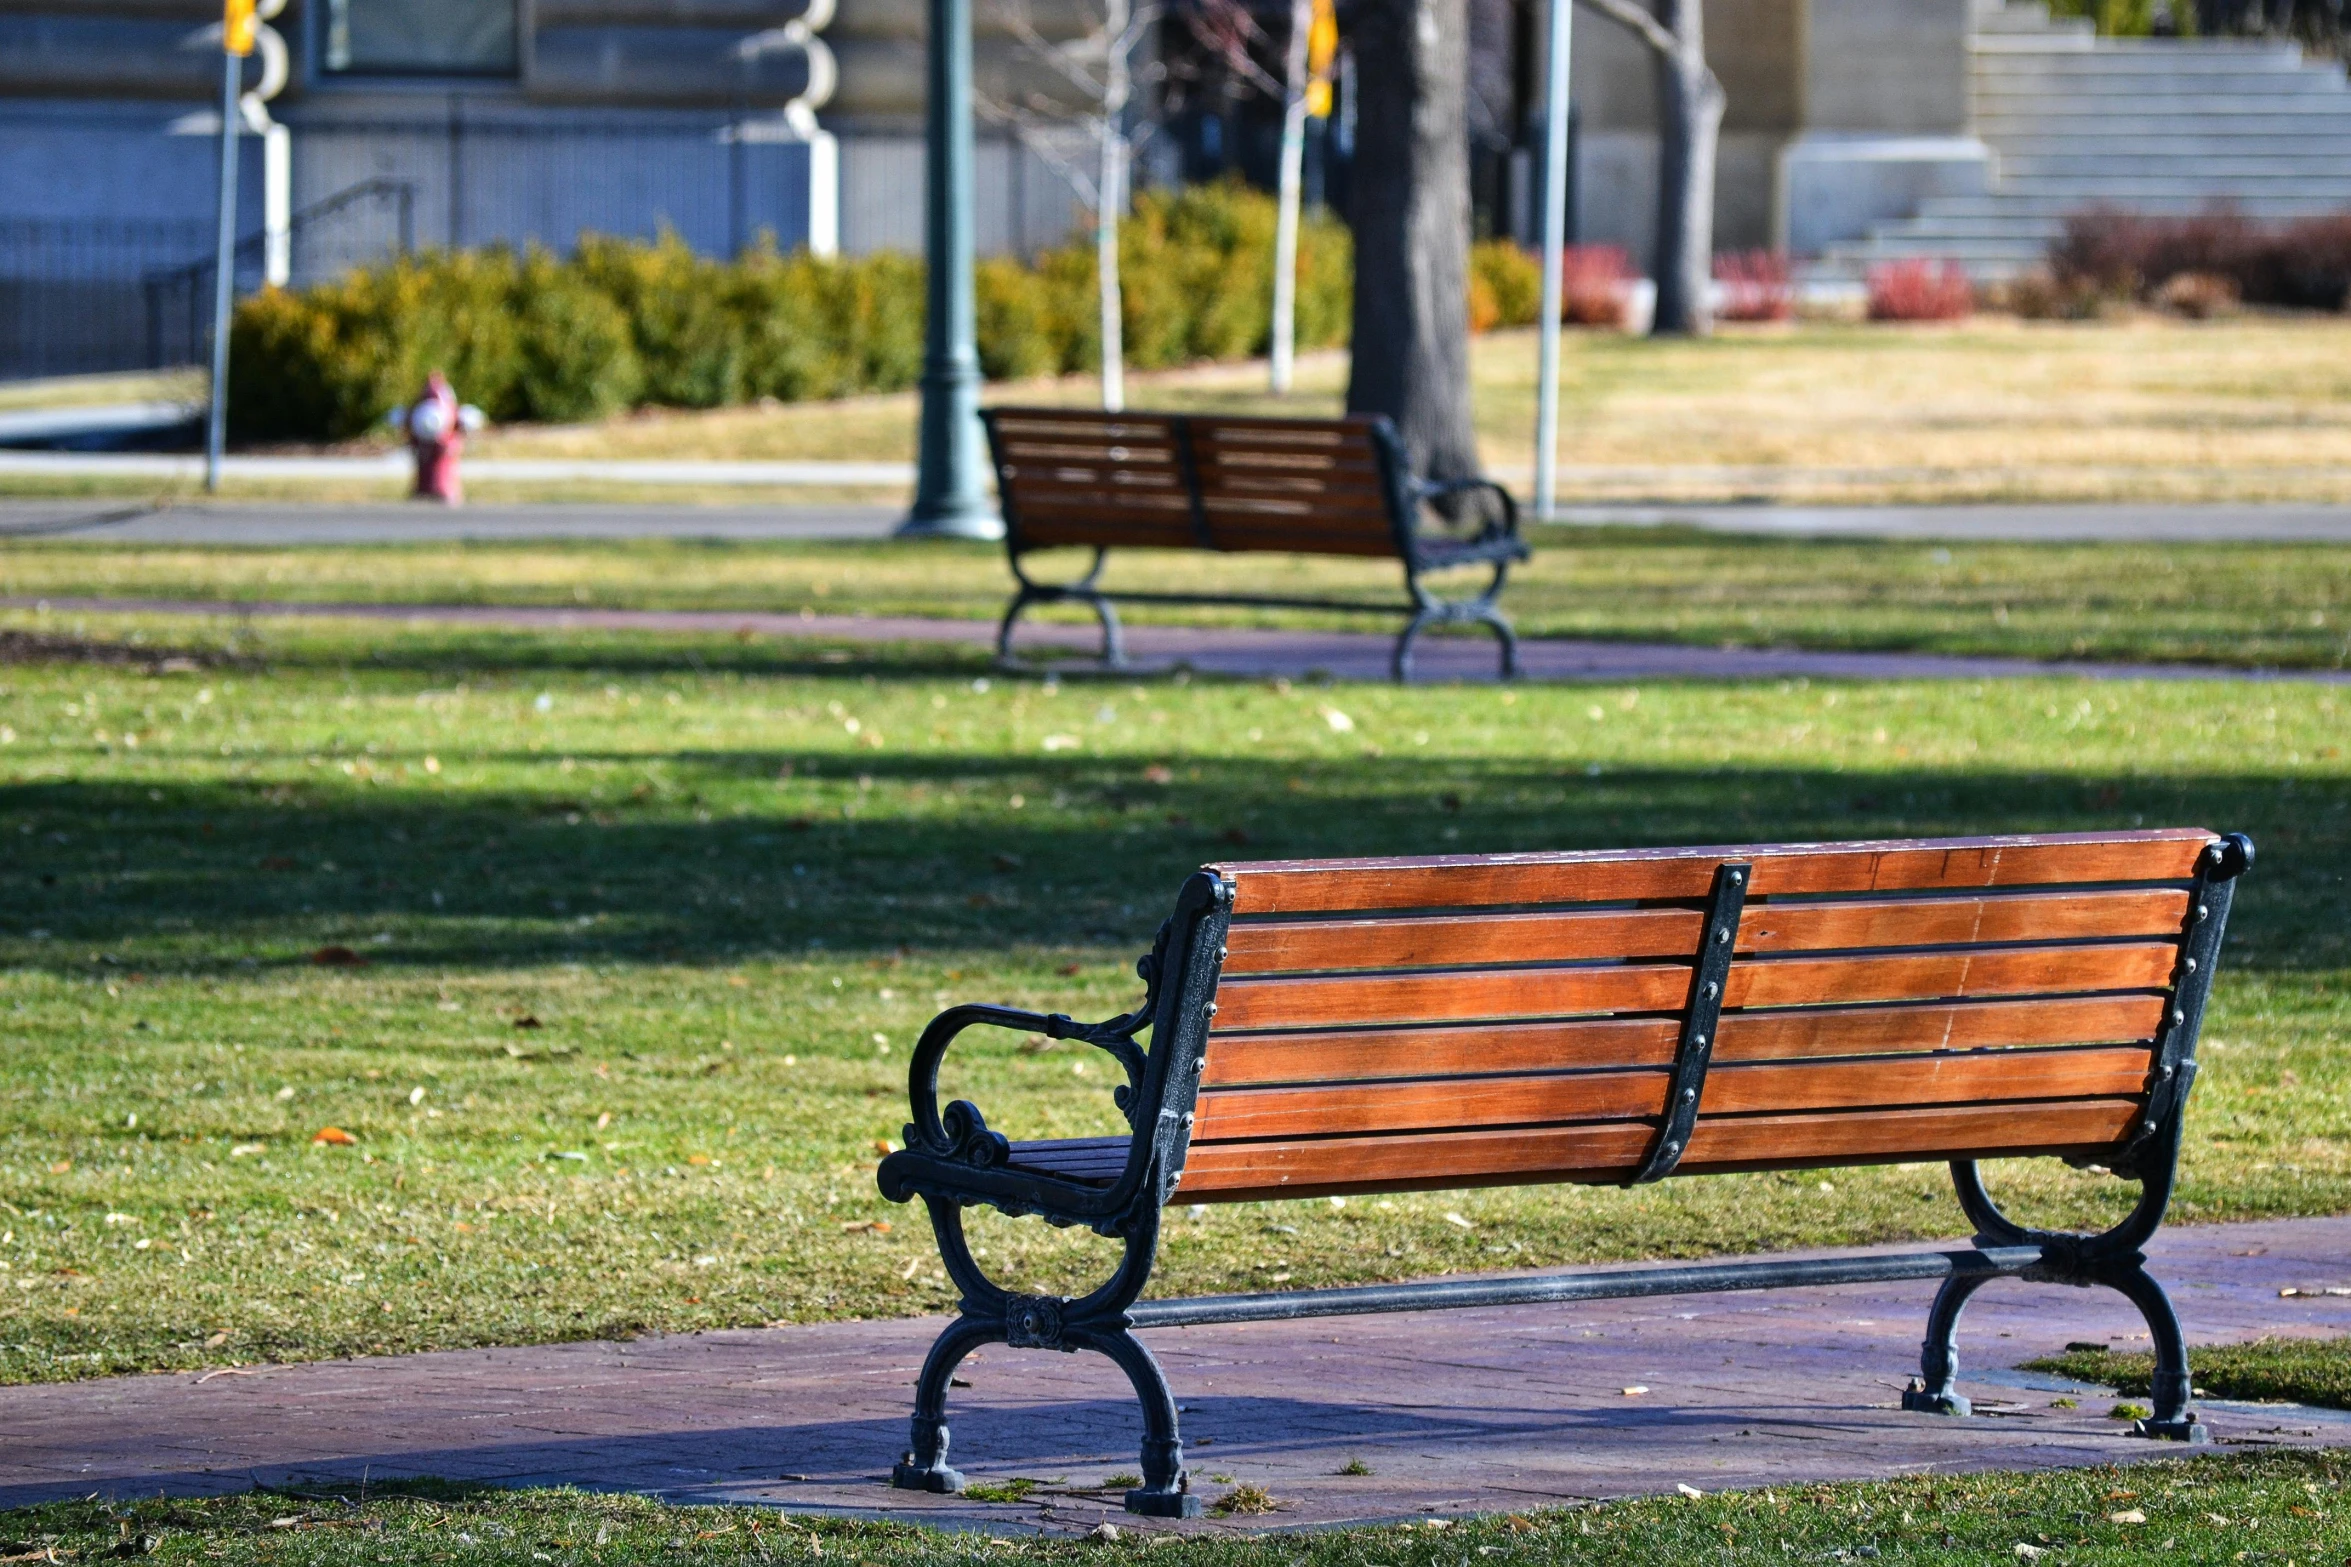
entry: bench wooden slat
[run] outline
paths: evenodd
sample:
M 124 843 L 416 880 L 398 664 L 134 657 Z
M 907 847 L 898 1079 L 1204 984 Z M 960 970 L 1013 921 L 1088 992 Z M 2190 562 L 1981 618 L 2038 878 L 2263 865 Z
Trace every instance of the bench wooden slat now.
M 1242 978 L 1219 985 L 1216 1030 L 1565 1016 L 1596 1013 L 1679 1010 L 1688 998 L 1690 969 L 1673 963 L 1455 970 L 1342 977 Z M 1731 969 L 1722 998 L 1727 1008 L 2136 990 L 2166 985 L 2177 953 L 2171 944 L 2137 943 L 2050 947 L 1977 948 L 1902 954 L 1741 961 Z
M 1672 1062 L 1679 1025 L 1667 1018 L 1600 1018 L 1574 1021 L 1213 1036 L 1200 1078 L 1204 1088 L 1261 1084 L 1348 1083 L 1410 1077 L 1575 1069 L 1662 1067 Z
M 1668 1074 L 1660 1070 L 1629 1072 L 1558 1073 L 1535 1076 L 1452 1078 L 1351 1085 L 1342 1095 L 1323 1088 L 1254 1088 L 1203 1092 L 1198 1099 L 1192 1145 L 1247 1141 L 1277 1141 L 1318 1135 L 1439 1130 L 1483 1126 L 1601 1121 L 1661 1115 Z
M 2023 1100 L 2089 1099 L 2132 1096 L 2144 1092 L 2152 1051 L 2143 1046 L 1982 1052 L 1943 1052 L 1859 1059 L 1722 1065 L 1709 1074 L 1700 1102 L 1700 1125 L 1711 1115 L 1848 1108 L 1929 1106 Z
M 1695 909 L 1662 909 L 1237 924 L 1229 931 L 1223 973 L 1237 976 L 1305 970 L 1334 970 L 1614 958 L 1686 958 L 1696 949 L 1701 916 Z
M 1245 1143 L 1191 1148 L 1171 1201 L 1235 1201 L 1336 1192 L 1484 1185 L 1553 1180 L 1599 1182 L 1620 1178 L 1635 1165 L 1654 1136 L 1651 1127 L 1638 1121 L 1539 1130 L 1473 1131 L 1429 1137 L 1349 1137 L 1307 1141 Z
M 1875 1110 L 1863 1113 L 1726 1117 L 1700 1121 L 1678 1170 L 1685 1173 L 1782 1168 L 1824 1163 L 2026 1156 L 2050 1154 L 2092 1155 L 2115 1146 L 2130 1134 L 2143 1104 L 2133 1097 L 2047 1104 L 2009 1104 L 1983 1109 Z
M 1239 1201 L 1345 1193 L 1555 1182 L 1606 1183 L 1622 1180 L 1636 1168 L 1655 1133 L 1645 1122 L 1632 1121 L 1536 1129 L 1475 1130 L 1427 1135 L 1369 1136 L 1194 1146 L 1171 1201 Z M 1989 1158 L 2055 1153 L 2093 1156 L 2126 1138 L 2141 1109 L 2135 1097 L 2052 1103 L 2006 1103 L 1985 1107 L 1883 1110 L 1701 1119 L 1679 1170 L 1692 1173 L 1928 1159 Z
M 1701 915 L 1695 909 L 1655 908 L 1568 912 L 1322 920 L 1235 925 L 1223 971 L 1229 975 L 1594 959 L 1685 957 L 1696 948 Z M 1749 905 L 1736 940 L 1740 952 L 1789 952 L 2177 934 L 2186 914 L 2187 894 L 2173 889 L 2092 893 L 2030 893 L 1989 897 Z
M 1341 1095 L 1320 1087 L 1220 1090 L 1200 1095 L 1193 1144 L 1295 1139 L 1322 1135 L 1451 1130 L 1470 1127 L 1584 1122 L 1661 1116 L 1669 1080 L 1662 1070 L 1433 1079 L 1351 1086 Z M 2146 1047 L 1983 1053 L 1952 1052 L 1856 1060 L 1814 1061 L 1725 1067 L 1710 1075 L 1701 1102 L 1701 1125 L 1705 1115 L 2114 1097 L 2142 1092 L 2151 1057 Z
M 1318 1027 L 1458 1019 L 1499 1019 L 1678 1009 L 1688 997 L 1690 968 L 1686 965 L 1661 964 L 1505 970 L 1457 970 L 1373 977 L 1241 979 L 1220 984 L 1214 1026 L 1218 1032 L 1269 1026 Z
M 2071 939 L 2088 937 L 2177 936 L 2184 924 L 2188 898 L 2185 890 L 2162 889 L 2085 893 L 2026 893 L 1977 898 L 1873 899 L 1833 903 L 1749 904 L 1741 923 L 1736 947 L 1743 952 L 1776 952 Z
M 1907 954 L 1743 960 L 1733 967 L 1723 989 L 1725 1005 L 1733 1008 L 1795 1006 L 1879 1001 L 2146 989 L 2167 985 L 2176 961 L 2176 943 L 2139 943 L 2050 947 L 1960 948 Z
M 1722 1019 L 1713 1052 L 1715 1063 L 1952 1048 L 1993 1050 L 2059 1044 L 2142 1043 L 2153 1041 L 2165 1006 L 2161 995 L 2140 994 L 2097 997 L 1978 1001 L 1947 1004 L 1830 1008 L 1727 1015 Z
M 1717 865 L 1732 858 L 1754 864 L 1749 897 L 1942 889 L 1988 889 L 2060 884 L 2184 881 L 2213 835 L 2199 828 L 2140 832 L 1819 845 L 1794 844 L 1639 851 L 1222 864 L 1213 868 L 1236 883 L 1235 917 L 1358 910 L 1703 898 Z

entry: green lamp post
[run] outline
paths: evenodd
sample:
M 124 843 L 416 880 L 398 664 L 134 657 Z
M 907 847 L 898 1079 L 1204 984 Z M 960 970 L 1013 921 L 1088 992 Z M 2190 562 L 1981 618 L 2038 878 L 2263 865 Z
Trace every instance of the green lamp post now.
M 1000 538 L 1004 528 L 985 490 L 978 406 L 980 376 L 976 350 L 972 222 L 973 218 L 972 49 L 970 0 L 929 0 L 926 123 L 926 332 L 921 397 L 916 495 L 898 537 Z

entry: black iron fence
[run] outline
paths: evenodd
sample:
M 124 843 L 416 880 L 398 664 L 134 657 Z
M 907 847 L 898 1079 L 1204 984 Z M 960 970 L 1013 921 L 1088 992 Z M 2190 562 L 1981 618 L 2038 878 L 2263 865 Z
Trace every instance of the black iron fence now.
M 205 361 L 211 326 L 214 227 L 202 221 L 80 221 L 0 219 L 0 379 L 162 368 Z M 414 246 L 415 192 L 405 180 L 373 179 L 359 182 L 293 215 L 289 235 L 301 274 L 319 277 Z M 249 234 L 234 250 L 238 292 L 259 288 L 265 272 L 265 235 Z

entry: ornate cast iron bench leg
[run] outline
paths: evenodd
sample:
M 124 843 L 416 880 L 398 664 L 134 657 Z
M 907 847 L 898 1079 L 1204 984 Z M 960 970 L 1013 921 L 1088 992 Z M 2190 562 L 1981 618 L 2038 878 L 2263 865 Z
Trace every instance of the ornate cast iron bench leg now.
M 1926 1338 L 1922 1345 L 1922 1377 L 1902 1394 L 1901 1405 L 1906 1411 L 1965 1416 L 1972 1414 L 1971 1401 L 1956 1392 L 1958 1322 L 1968 1300 L 1979 1288 L 1992 1281 L 1990 1276 L 1961 1276 L 1946 1280 L 1938 1290 L 1931 1309 Z
M 1961 1204 L 1977 1228 L 1979 1246 L 2041 1246 L 2044 1260 L 2019 1276 L 2029 1281 L 2112 1288 L 2136 1305 L 2149 1328 L 2155 1360 L 2150 1417 L 2135 1422 L 2135 1435 L 2200 1444 L 2210 1441 L 2208 1429 L 2195 1419 L 2184 1335 L 2165 1290 L 2145 1269 L 2141 1247 L 2159 1225 L 2173 1182 L 2179 1128 L 2175 1120 L 2149 1150 L 2140 1203 L 2131 1216 L 2101 1235 L 2081 1235 L 2029 1230 L 2008 1219 L 1990 1199 L 1975 1161 L 1955 1161 L 1951 1167 Z M 1961 1276 L 1946 1280 L 1936 1295 L 1922 1349 L 1921 1377 L 1901 1398 L 1905 1410 L 1963 1416 L 1970 1413 L 1969 1401 L 1956 1392 L 1958 1324 L 1968 1300 L 1991 1276 Z
M 1493 579 L 1485 590 L 1474 598 L 1454 600 L 1437 597 L 1422 585 L 1417 569 L 1408 573 L 1407 586 L 1415 607 L 1394 645 L 1391 658 L 1391 676 L 1398 684 L 1409 684 L 1413 676 L 1415 644 L 1424 630 L 1432 626 L 1455 624 L 1482 625 L 1492 630 L 1498 641 L 1500 677 L 1504 680 L 1516 680 L 1521 674 L 1517 639 L 1512 625 L 1499 609 L 1497 600 L 1506 579 L 1509 561 L 1495 562 Z
M 1106 561 L 1107 549 L 1097 549 L 1092 564 L 1082 578 L 1067 584 L 1035 583 L 1021 570 L 1017 557 L 1011 562 L 1018 587 L 1000 622 L 997 640 L 997 663 L 1010 669 L 1019 667 L 1011 649 L 1015 627 L 1028 607 L 1034 604 L 1055 604 L 1071 600 L 1083 602 L 1093 610 L 1101 625 L 1103 636 L 1101 662 L 1107 669 L 1123 670 L 1129 667 L 1123 643 L 1123 631 L 1115 606 L 1096 586 Z
M 1110 1281 L 1082 1298 L 1029 1296 L 1010 1293 L 986 1278 L 972 1256 L 962 1230 L 959 1206 L 943 1198 L 925 1197 L 943 1262 L 962 1293 L 961 1316 L 943 1332 L 929 1353 L 918 1384 L 909 1451 L 893 1470 L 893 1486 L 945 1494 L 961 1492 L 964 1477 L 946 1463 L 950 1437 L 944 1409 L 953 1371 L 972 1351 L 987 1343 L 1070 1352 L 1086 1349 L 1105 1355 L 1123 1370 L 1134 1388 L 1145 1424 L 1140 1456 L 1143 1486 L 1126 1494 L 1125 1509 L 1144 1516 L 1188 1517 L 1200 1514 L 1200 1500 L 1189 1492 L 1174 1397 L 1156 1360 L 1132 1332 L 1126 1313 L 1147 1282 L 1156 1247 L 1158 1211 L 1150 1208 L 1141 1228 L 1124 1238 L 1125 1254 Z

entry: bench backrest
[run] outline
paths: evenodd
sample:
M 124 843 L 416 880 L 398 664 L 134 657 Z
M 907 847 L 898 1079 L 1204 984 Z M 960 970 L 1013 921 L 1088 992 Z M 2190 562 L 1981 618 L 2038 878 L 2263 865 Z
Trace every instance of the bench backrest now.
M 1277 551 L 1393 557 L 1409 551 L 1411 527 L 1400 446 L 1387 420 L 1362 416 L 1313 420 L 1000 408 L 985 411 L 1010 549 L 1015 553 L 1060 546 L 1196 548 L 1223 551 Z
M 1658 1143 L 1718 868 L 1751 867 L 1683 1172 L 2038 1154 L 2096 1157 L 2137 1134 L 2201 884 L 2195 877 L 2222 856 L 2213 833 L 2196 829 L 2102 835 L 1221 865 L 1235 893 L 1178 1201 L 1491 1184 L 1627 1180 Z

